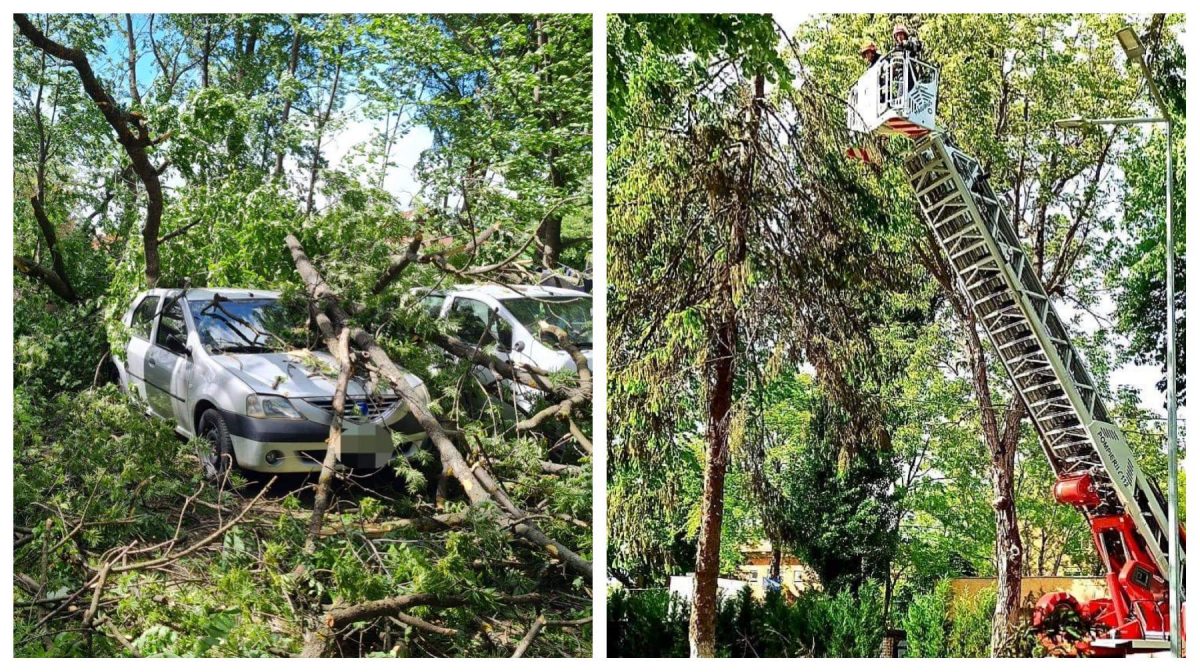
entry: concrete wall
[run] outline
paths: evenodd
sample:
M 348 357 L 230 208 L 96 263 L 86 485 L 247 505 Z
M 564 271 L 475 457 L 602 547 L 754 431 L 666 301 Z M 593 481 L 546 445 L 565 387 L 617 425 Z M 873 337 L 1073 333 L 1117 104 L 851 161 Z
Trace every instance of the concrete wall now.
M 1108 597 L 1107 586 L 1103 577 L 1074 577 L 1040 576 L 1023 578 L 1021 588 L 1023 608 L 1031 609 L 1042 595 L 1061 591 L 1070 593 L 1081 602 L 1095 598 Z M 950 582 L 950 589 L 955 599 L 969 598 L 988 588 L 995 588 L 995 577 L 953 578 Z
M 694 574 L 685 576 L 670 576 L 669 591 L 688 600 L 692 597 L 694 585 Z M 717 591 L 719 600 L 735 597 L 748 582 L 735 580 L 719 578 Z

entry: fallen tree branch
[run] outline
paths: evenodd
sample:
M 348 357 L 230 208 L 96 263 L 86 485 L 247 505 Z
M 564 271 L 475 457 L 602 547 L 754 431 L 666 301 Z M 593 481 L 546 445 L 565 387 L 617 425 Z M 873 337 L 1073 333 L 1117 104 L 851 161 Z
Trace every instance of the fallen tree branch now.
M 419 260 L 418 251 L 422 243 L 422 235 L 419 231 L 410 242 L 405 254 L 392 257 L 388 267 L 375 284 L 373 288 L 374 293 L 380 293 L 404 272 L 408 265 Z
M 213 532 L 190 546 L 181 551 L 170 553 L 162 557 L 136 563 L 111 567 L 110 572 L 123 572 L 157 567 L 180 559 L 195 552 L 211 543 L 240 522 L 245 516 L 276 482 L 278 476 L 273 476 L 241 511 Z
M 492 501 L 459 451 L 450 440 L 440 422 L 436 419 L 408 381 L 405 373 L 376 342 L 371 334 L 358 327 L 351 327 L 351 340 L 360 351 L 365 351 L 369 359 L 407 407 L 437 449 L 443 465 L 460 483 L 472 506 L 478 506 Z M 295 265 L 313 301 L 324 306 L 335 326 L 349 326 L 349 314 L 341 307 L 336 295 L 310 261 L 296 237 L 290 234 L 285 238 Z M 522 522 L 514 522 L 506 515 L 498 521 L 502 526 L 510 526 L 514 533 L 532 542 L 556 560 L 562 562 L 574 572 L 588 578 L 592 576 L 592 565 L 566 546 L 548 537 L 535 526 Z
M 543 473 L 554 475 L 564 475 L 573 476 L 581 474 L 583 471 L 581 467 L 573 465 L 560 464 L 544 460 L 540 462 L 540 466 Z
M 526 634 L 514 651 L 511 657 L 515 659 L 523 656 L 546 624 L 546 620 L 543 615 L 538 615 Z
M 367 621 L 383 617 L 391 617 L 400 619 L 404 611 L 423 606 L 442 608 L 452 608 L 466 606 L 469 600 L 464 596 L 442 596 L 426 593 L 417 593 L 333 608 L 326 613 L 318 629 L 308 634 L 302 652 L 302 657 L 322 657 L 336 638 L 336 630 L 357 622 Z M 525 595 L 507 596 L 498 599 L 503 604 L 510 605 L 535 603 L 541 601 L 542 596 L 536 593 L 530 593 Z
M 340 458 L 346 394 L 346 390 L 352 371 L 349 349 L 349 330 L 343 327 L 337 336 L 332 335 L 334 330 L 318 321 L 326 335 L 326 343 L 339 365 L 339 370 L 332 402 L 332 418 L 326 450 L 318 482 L 308 534 L 305 544 L 305 551 L 310 554 L 315 551 L 317 540 L 321 533 L 325 513 L 328 507 L 333 476 L 336 464 Z
M 454 636 L 458 634 L 458 629 L 439 626 L 414 616 L 401 612 L 390 618 L 400 624 L 412 627 L 436 634 L 448 636 Z

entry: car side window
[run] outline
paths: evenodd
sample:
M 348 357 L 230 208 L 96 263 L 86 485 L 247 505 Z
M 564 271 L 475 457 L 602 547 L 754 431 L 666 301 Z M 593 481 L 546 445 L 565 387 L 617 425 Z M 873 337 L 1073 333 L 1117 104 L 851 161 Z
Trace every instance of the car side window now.
M 152 324 L 159 302 L 159 297 L 155 296 L 147 296 L 138 306 L 132 315 L 131 334 L 149 342 Z
M 433 295 L 424 297 L 421 301 L 421 306 L 431 317 L 436 318 L 440 317 L 440 313 L 445 301 L 445 297 L 441 295 Z
M 472 345 L 478 344 L 485 345 L 496 339 L 496 326 L 493 322 L 489 330 L 489 322 L 491 318 L 491 311 L 484 303 L 475 300 L 459 298 L 454 300 L 449 317 L 458 323 L 458 336 L 464 341 Z M 484 339 L 484 332 L 488 331 L 488 339 Z
M 174 301 L 167 306 L 163 312 L 160 321 L 155 340 L 156 344 L 171 352 L 182 355 L 186 353 L 187 328 L 184 319 L 181 301 Z

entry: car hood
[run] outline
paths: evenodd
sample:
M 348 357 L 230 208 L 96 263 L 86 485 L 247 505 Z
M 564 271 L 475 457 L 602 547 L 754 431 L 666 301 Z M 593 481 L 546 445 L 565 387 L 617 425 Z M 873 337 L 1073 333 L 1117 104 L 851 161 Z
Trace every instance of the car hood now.
M 280 353 L 228 354 L 214 355 L 214 360 L 252 388 L 256 393 L 277 395 L 296 398 L 331 397 L 335 392 L 337 364 L 335 358 L 327 351 L 300 350 Z M 351 397 L 359 397 L 372 393 L 371 383 L 360 376 L 350 379 L 346 394 Z M 423 388 L 422 380 L 410 373 L 406 373 L 408 381 L 414 388 Z

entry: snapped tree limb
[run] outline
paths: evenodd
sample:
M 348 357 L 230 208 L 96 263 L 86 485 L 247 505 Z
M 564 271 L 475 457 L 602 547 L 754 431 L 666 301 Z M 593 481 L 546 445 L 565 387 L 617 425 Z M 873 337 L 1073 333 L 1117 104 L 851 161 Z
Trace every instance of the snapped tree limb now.
M 376 342 L 371 334 L 359 327 L 349 325 L 349 315 L 341 306 L 337 296 L 308 258 L 298 239 L 290 234 L 285 238 L 295 265 L 313 301 L 324 308 L 335 327 L 349 327 L 351 340 L 359 350 L 366 352 L 368 357 L 404 403 L 437 449 L 443 465 L 458 480 L 471 503 L 476 507 L 493 501 L 440 424 L 409 383 L 405 373 Z M 592 576 L 592 564 L 570 549 L 547 536 L 535 526 L 520 520 L 522 516 L 511 516 L 503 511 L 499 521 L 502 526 L 511 527 L 514 533 L 532 542 L 554 559 L 563 563 L 575 573 L 588 578 Z

